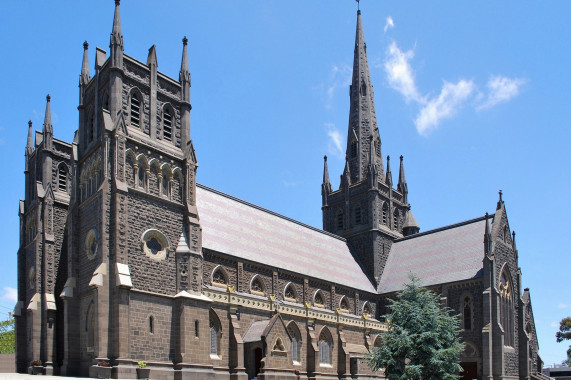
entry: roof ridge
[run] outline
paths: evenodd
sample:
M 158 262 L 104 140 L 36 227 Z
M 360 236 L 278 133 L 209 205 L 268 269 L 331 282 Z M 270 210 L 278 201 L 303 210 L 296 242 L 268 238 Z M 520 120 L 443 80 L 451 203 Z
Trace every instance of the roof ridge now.
M 446 230 L 456 228 L 465 225 L 481 221 L 486 219 L 486 215 L 464 221 L 449 225 L 440 227 L 430 230 L 415 234 L 401 238 L 395 240 L 395 243 L 416 238 L 434 233 L 440 232 Z M 487 215 L 489 218 L 493 218 L 496 213 Z
M 348 241 L 344 238 L 339 236 L 317 228 L 270 210 L 254 204 L 233 196 L 220 191 L 209 187 L 202 184 L 196 183 L 197 187 L 224 197 L 269 214 L 280 218 L 296 224 L 303 227 L 323 234 L 337 239 L 344 242 Z

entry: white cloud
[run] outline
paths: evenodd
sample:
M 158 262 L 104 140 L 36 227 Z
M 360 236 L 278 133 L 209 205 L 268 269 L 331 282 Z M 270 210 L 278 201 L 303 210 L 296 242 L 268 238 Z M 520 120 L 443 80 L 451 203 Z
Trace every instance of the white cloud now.
M 341 132 L 336 128 L 335 124 L 331 123 L 325 123 L 327 130 L 327 135 L 329 138 L 328 146 L 328 150 L 330 154 L 339 158 L 342 159 L 344 158 L 343 149 L 342 144 L 343 146 L 343 138 Z
M 489 91 L 488 95 L 485 101 L 476 108 L 479 110 L 489 108 L 508 101 L 519 94 L 521 86 L 527 81 L 520 78 L 510 78 L 497 75 L 490 78 L 487 84 L 487 87 Z
M 390 86 L 404 96 L 406 101 L 409 102 L 412 100 L 418 102 L 424 102 L 423 98 L 418 91 L 415 83 L 414 74 L 409 62 L 414 56 L 414 51 L 412 50 L 405 52 L 401 51 L 394 40 L 387 50 L 387 57 L 384 63 L 384 66 L 388 81 Z
M 550 326 L 554 328 L 559 328 L 560 324 L 560 323 L 556 321 L 552 321 L 554 322 L 551 322 Z
M 416 128 L 419 134 L 426 136 L 433 130 L 437 128 L 441 120 L 454 116 L 464 101 L 468 99 L 473 94 L 475 87 L 473 81 L 463 79 L 455 84 L 444 81 L 443 87 L 439 96 L 428 101 L 421 110 L 415 121 Z
M 392 17 L 390 16 L 389 15 L 386 19 L 386 23 L 384 27 L 384 32 L 387 32 L 387 30 L 394 27 L 394 21 Z
M 3 290 L 4 291 L 1 297 L 2 300 L 9 301 L 16 303 L 17 301 L 17 289 L 10 287 L 4 287 Z
M 326 86 L 327 104 L 327 108 L 331 108 L 333 98 L 337 89 L 342 88 L 346 88 L 351 84 L 352 67 L 346 64 L 340 65 L 333 65 L 333 66 L 330 72 L 329 84 Z
M 563 309 L 569 307 L 569 305 L 561 302 L 558 304 L 558 308 Z

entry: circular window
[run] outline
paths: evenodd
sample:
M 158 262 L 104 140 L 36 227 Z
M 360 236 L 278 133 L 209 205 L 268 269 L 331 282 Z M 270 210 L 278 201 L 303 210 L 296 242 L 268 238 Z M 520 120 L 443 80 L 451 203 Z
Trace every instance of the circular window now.
M 143 233 L 141 240 L 143 250 L 148 257 L 154 260 L 158 261 L 163 260 L 167 257 L 169 244 L 167 238 L 159 231 L 155 229 L 149 229 Z
M 28 284 L 31 289 L 34 289 L 35 285 L 35 268 L 36 267 L 32 266 L 29 271 L 28 276 Z
M 87 234 L 85 240 L 85 251 L 86 255 L 90 260 L 94 258 L 97 255 L 98 247 L 97 237 L 97 233 L 96 229 L 91 229 Z

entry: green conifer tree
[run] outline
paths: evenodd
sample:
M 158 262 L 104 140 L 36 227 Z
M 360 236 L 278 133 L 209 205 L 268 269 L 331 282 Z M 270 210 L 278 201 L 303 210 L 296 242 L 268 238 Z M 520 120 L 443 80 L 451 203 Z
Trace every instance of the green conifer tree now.
M 451 308 L 441 308 L 438 295 L 420 286 L 420 280 L 411 274 L 409 283 L 405 285 L 405 289 L 399 292 L 395 300 L 390 300 L 390 313 L 385 316 L 388 324 L 388 332 L 383 335 L 383 342 L 380 348 L 376 348 L 369 356 L 369 364 L 373 370 L 384 369 L 386 378 L 393 380 L 417 379 L 428 380 L 454 380 L 459 378 L 458 374 L 461 370 L 459 363 L 459 355 L 464 347 L 459 338 L 459 321 L 457 316 L 451 314 Z
M 10 314 L 8 319 L 4 321 L 0 321 L 0 354 L 9 354 L 15 352 L 15 342 L 14 317 Z

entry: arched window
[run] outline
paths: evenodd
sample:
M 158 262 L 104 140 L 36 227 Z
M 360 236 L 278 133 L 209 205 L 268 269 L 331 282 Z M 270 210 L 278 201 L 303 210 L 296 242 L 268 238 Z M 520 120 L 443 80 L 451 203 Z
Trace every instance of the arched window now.
M 260 277 L 256 276 L 252 279 L 250 287 L 251 293 L 261 295 L 265 295 L 265 287 Z
M 154 332 L 154 318 L 153 316 L 149 316 L 149 333 L 153 334 Z
M 375 338 L 373 346 L 376 348 L 380 348 L 382 345 L 382 337 L 380 334 Z
M 295 287 L 291 284 L 290 284 L 286 286 L 284 293 L 284 299 L 291 302 L 297 302 L 297 295 L 295 289 Z
M 217 317 L 211 309 L 210 314 L 210 356 L 218 358 L 220 355 L 220 344 L 221 332 L 220 323 Z
M 500 295 L 500 316 L 504 333 L 504 345 L 514 347 L 514 321 L 513 298 L 513 292 L 512 290 L 511 277 L 505 268 L 501 273 L 499 291 Z
M 135 91 L 133 91 L 131 95 L 130 108 L 130 117 L 131 125 L 133 126 L 140 127 L 141 111 L 141 99 L 139 94 Z
M 364 80 L 365 79 L 362 79 L 360 89 L 361 96 L 366 96 L 367 90 L 367 86 Z
M 381 157 L 381 144 L 380 139 L 377 139 L 375 145 L 376 152 L 377 156 Z
M 87 347 L 94 347 L 95 343 L 95 318 L 94 305 L 92 301 L 88 307 L 86 315 L 86 325 L 85 330 L 86 328 Z
M 508 243 L 509 239 L 509 233 L 507 225 L 505 225 L 503 231 L 503 239 L 504 243 Z
M 89 120 L 88 127 L 88 142 L 89 142 L 93 141 L 94 137 L 95 124 L 94 121 L 94 115 L 91 115 Z
M 344 217 L 342 209 L 337 212 L 336 220 L 337 230 L 343 230 L 344 224 Z
M 213 272 L 212 277 L 212 284 L 215 286 L 226 287 L 228 283 L 226 275 L 221 267 L 217 267 Z
M 65 164 L 64 165 L 63 163 L 59 165 L 58 170 L 58 189 L 61 191 L 66 192 L 67 190 L 67 170 Z
M 138 161 L 138 187 L 147 190 L 148 176 L 147 170 L 148 171 L 147 165 L 144 159 L 141 157 Z
M 351 142 L 351 157 L 354 158 L 357 156 L 357 142 L 354 138 Z
M 467 330 L 471 330 L 472 328 L 472 309 L 471 300 L 469 296 L 465 296 L 463 300 L 463 319 L 464 329 Z
M 108 111 L 109 109 L 109 96 L 107 92 L 105 92 L 102 99 L 102 105 L 103 109 Z
M 324 328 L 319 337 L 318 347 L 320 354 L 320 364 L 328 366 L 331 365 L 331 354 L 332 342 L 331 335 L 328 330 Z
M 295 364 L 300 364 L 301 360 L 300 361 L 301 355 L 301 335 L 299 329 L 296 324 L 293 320 L 288 326 L 288 331 L 292 340 L 290 348 L 290 354 L 294 365 Z
M 368 316 L 372 316 L 372 311 L 371 306 L 369 302 L 366 302 L 363 307 L 363 314 L 367 315 Z
M 171 193 L 171 187 L 170 185 L 171 181 L 170 174 L 168 170 L 163 169 L 162 174 L 162 193 L 164 196 L 169 197 Z
M 166 140 L 171 141 L 172 139 L 173 116 L 173 112 L 169 106 L 164 107 L 163 116 L 163 138 Z
M 355 224 L 358 225 L 362 223 L 362 216 L 361 209 L 360 205 L 356 205 L 355 210 Z
M 343 296 L 340 301 L 339 307 L 342 312 L 347 313 L 351 310 L 350 309 L 349 303 L 347 297 Z
M 398 220 L 399 218 L 399 213 L 398 209 L 395 209 L 393 215 L 393 229 L 398 230 L 399 228 Z
M 321 291 L 318 290 L 315 294 L 314 298 L 314 302 L 313 302 L 315 306 L 323 308 L 325 305 L 325 304 Z
M 387 203 L 385 202 L 384 201 L 382 208 L 382 223 L 383 225 L 387 225 L 388 207 Z

